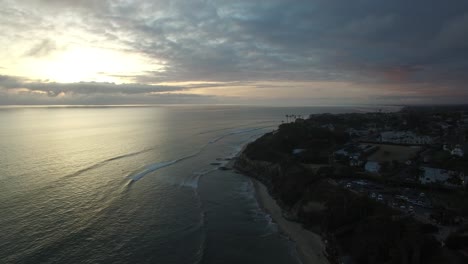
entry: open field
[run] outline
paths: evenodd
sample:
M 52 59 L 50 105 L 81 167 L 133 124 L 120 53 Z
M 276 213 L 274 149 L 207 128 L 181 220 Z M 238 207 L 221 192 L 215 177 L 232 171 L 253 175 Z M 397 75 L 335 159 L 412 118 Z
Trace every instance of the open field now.
M 421 147 L 417 146 L 402 146 L 398 145 L 376 144 L 370 144 L 380 148 L 368 158 L 368 160 L 382 162 L 397 160 L 397 161 L 404 162 L 409 159 L 414 158 L 421 149 Z

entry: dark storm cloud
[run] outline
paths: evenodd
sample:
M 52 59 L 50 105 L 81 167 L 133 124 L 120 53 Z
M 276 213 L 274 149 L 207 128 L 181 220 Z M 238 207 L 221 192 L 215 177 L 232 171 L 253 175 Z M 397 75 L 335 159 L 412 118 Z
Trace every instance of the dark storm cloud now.
M 198 103 L 204 104 L 213 103 L 221 103 L 220 99 L 215 96 L 188 94 L 182 92 L 187 88 L 181 87 L 154 85 L 132 84 L 94 83 L 72 83 L 68 84 L 35 82 L 24 78 L 0 75 L 0 105 L 5 104 L 90 104 L 94 105 L 117 104 L 175 104 Z M 177 91 L 179 93 L 168 93 Z
M 134 84 L 120 84 L 108 83 L 90 82 L 68 83 L 53 83 L 28 80 L 24 78 L 20 78 L 9 76 L 0 75 L 0 89 L 12 91 L 19 91 L 23 93 L 45 93 L 52 97 L 62 94 L 89 95 L 100 94 L 121 94 L 125 95 L 142 94 L 147 94 L 167 92 L 182 91 L 187 88 L 182 87 L 156 85 Z
M 0 105 L 58 105 L 108 105 L 131 104 L 211 104 L 224 102 L 223 100 L 214 96 L 210 96 L 187 94 L 155 94 L 150 96 L 146 96 L 141 94 L 135 94 L 123 96 L 116 94 L 97 94 L 90 96 L 81 95 L 75 96 L 56 97 L 32 95 L 27 93 L 11 94 L 6 93 L 0 89 Z
M 138 84 L 122 84 L 106 83 L 88 82 L 72 83 L 68 84 L 56 83 L 41 83 L 31 83 L 23 84 L 23 86 L 29 89 L 36 91 L 43 91 L 52 94 L 68 93 L 81 94 L 140 94 L 155 93 L 185 90 L 181 87 L 165 86 L 152 85 Z

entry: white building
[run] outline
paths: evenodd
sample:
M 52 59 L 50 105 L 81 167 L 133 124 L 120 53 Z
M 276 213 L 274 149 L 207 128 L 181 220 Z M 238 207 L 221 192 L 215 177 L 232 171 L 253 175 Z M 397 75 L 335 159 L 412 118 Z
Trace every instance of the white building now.
M 305 149 L 293 149 L 292 153 L 293 155 L 297 155 L 302 153 L 307 150 Z
M 380 169 L 381 169 L 381 165 L 378 162 L 374 161 L 368 161 L 365 165 L 365 170 L 372 173 L 379 173 Z
M 347 146 L 334 152 L 335 156 L 342 156 L 347 157 L 351 159 L 359 159 L 362 155 L 367 155 L 377 150 L 378 150 L 378 146 L 363 144 L 359 144 L 361 145 L 357 145 Z
M 453 156 L 463 157 L 464 155 L 464 151 L 460 145 L 456 145 L 455 147 L 445 144 L 443 146 L 443 150 L 446 151 L 451 152 L 449 153 Z
M 457 146 L 453 149 L 450 151 L 452 152 L 450 152 L 452 156 L 464 157 L 462 156 L 464 156 L 464 152 L 462 148 L 459 145 Z
M 349 153 L 345 148 L 341 149 L 340 149 L 334 152 L 335 155 L 338 155 L 348 157 Z
M 366 129 L 359 130 L 352 128 L 348 128 L 347 130 L 346 128 L 346 133 L 347 133 L 351 136 L 357 136 L 359 137 L 364 136 L 368 136 L 371 132 L 370 130 Z

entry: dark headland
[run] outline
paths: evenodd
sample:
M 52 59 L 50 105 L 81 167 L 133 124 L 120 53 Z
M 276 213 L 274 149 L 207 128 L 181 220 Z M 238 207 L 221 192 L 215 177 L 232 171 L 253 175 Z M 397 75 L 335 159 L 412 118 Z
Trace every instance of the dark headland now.
M 258 198 L 277 222 L 287 222 L 290 226 L 278 223 L 281 229 L 295 241 L 305 263 L 397 263 L 419 264 L 444 263 L 468 263 L 468 159 L 466 155 L 468 143 L 468 106 L 435 107 L 406 107 L 398 112 L 383 112 L 344 114 L 317 114 L 305 119 L 288 115 L 288 122 L 281 124 L 277 130 L 266 134 L 247 146 L 235 161 L 235 168 L 254 179 Z

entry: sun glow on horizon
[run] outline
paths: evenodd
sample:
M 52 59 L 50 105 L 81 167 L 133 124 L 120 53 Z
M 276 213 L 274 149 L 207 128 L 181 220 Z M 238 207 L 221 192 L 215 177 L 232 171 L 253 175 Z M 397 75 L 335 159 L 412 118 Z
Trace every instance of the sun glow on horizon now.
M 123 83 L 131 81 L 132 76 L 141 75 L 148 71 L 164 71 L 164 67 L 162 63 L 158 64 L 152 63 L 141 55 L 128 53 L 116 50 L 82 46 L 71 46 L 65 50 L 57 52 L 46 57 L 34 58 L 26 58 L 16 65 L 7 69 L 17 76 L 27 76 L 32 79 L 39 79 L 51 82 L 65 83 L 86 82 L 102 82 Z

